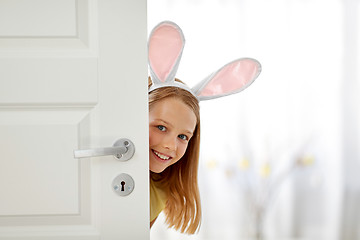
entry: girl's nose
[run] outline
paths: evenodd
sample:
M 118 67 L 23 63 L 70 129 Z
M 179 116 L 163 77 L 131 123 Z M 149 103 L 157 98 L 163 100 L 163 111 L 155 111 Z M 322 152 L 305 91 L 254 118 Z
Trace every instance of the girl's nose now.
M 164 138 L 163 142 L 163 146 L 167 149 L 174 151 L 176 151 L 177 146 L 176 141 L 176 137 L 171 136 L 167 136 L 169 137 Z

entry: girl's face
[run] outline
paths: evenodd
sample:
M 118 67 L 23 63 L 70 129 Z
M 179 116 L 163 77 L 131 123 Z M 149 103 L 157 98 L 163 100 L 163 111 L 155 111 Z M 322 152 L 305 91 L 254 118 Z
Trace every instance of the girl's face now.
M 150 169 L 152 172 L 159 173 L 166 169 L 169 166 L 179 161 L 186 151 L 189 142 L 195 130 L 196 124 L 196 116 L 190 107 L 178 99 L 169 97 L 155 103 L 151 108 L 149 112 L 149 159 Z

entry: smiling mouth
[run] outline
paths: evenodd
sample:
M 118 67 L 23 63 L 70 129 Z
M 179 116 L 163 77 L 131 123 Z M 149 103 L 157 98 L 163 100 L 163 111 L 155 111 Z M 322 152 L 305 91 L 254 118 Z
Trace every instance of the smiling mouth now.
M 172 159 L 172 157 L 167 156 L 160 153 L 154 150 L 151 151 L 155 154 L 153 155 L 157 156 L 160 160 L 165 161 L 167 161 Z

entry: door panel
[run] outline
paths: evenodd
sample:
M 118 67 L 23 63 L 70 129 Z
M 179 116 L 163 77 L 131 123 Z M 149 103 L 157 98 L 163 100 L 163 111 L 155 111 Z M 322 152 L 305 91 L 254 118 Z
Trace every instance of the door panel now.
M 23 0 L 1 0 L 0 16 L 7 21 L 0 21 L 0 32 L 1 36 L 6 36 L 11 37 L 16 36 L 23 37 L 25 36 L 30 37 L 37 37 L 41 36 L 46 37 L 53 36 L 57 37 L 62 36 L 75 36 L 76 34 L 77 10 L 75 6 L 77 2 L 73 0 L 65 0 L 61 1 L 53 0 L 33 0 L 29 1 Z M 38 11 L 40 7 L 42 11 Z
M 146 1 L 128 1 L 62 0 L 42 1 L 0 0 L 0 179 L 0 239 L 109 239 L 149 239 L 148 180 L 147 67 L 146 59 Z M 133 158 L 127 162 L 118 161 L 112 156 L 81 159 L 74 159 L 72 150 L 112 146 L 118 138 L 128 138 L 134 143 L 136 150 Z M 121 197 L 115 194 L 111 187 L 112 180 L 122 172 L 131 175 L 135 182 L 135 189 L 128 197 Z

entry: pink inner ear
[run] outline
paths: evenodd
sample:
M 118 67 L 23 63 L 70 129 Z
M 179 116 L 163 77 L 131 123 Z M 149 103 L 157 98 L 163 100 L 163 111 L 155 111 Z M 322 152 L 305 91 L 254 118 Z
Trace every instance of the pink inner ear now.
M 155 74 L 156 74 L 160 81 L 164 82 L 174 67 L 178 58 L 181 53 L 183 45 L 183 41 L 181 33 L 173 25 L 165 24 L 158 27 L 152 34 L 149 40 L 149 62 L 152 69 Z
M 258 64 L 250 59 L 240 59 L 242 60 L 235 61 L 227 65 L 220 70 L 200 93 L 199 96 L 210 96 L 221 95 L 241 90 L 247 86 L 256 76 L 258 72 Z

